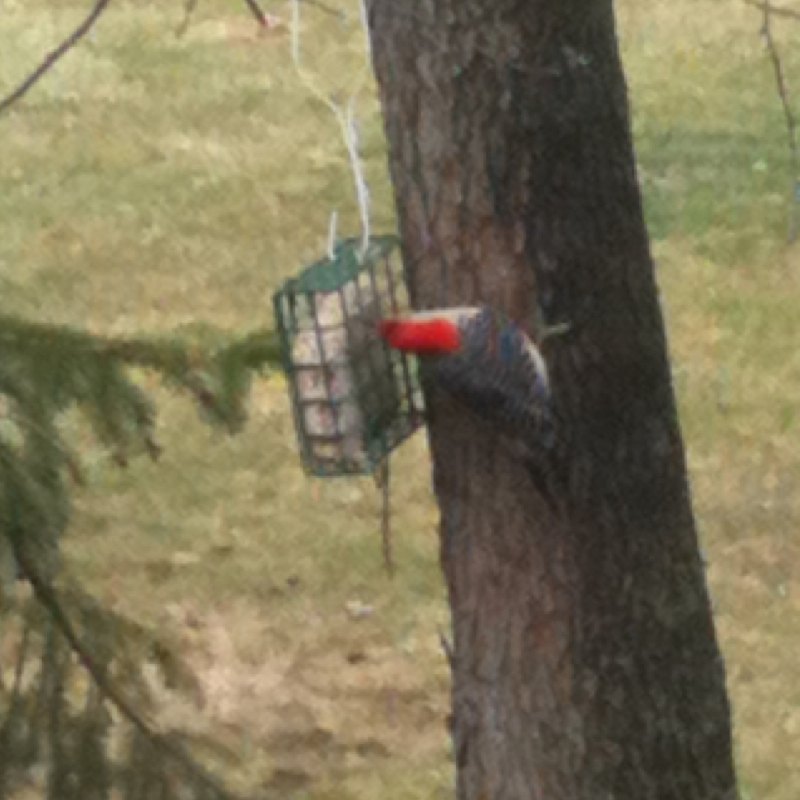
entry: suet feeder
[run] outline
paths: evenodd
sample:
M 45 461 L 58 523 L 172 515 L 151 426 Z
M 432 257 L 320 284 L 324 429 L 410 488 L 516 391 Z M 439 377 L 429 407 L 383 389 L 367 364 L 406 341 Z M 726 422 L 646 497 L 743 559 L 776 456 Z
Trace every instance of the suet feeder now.
M 397 238 L 393 236 L 371 237 L 364 253 L 361 240 L 349 239 L 339 243 L 331 256 L 315 263 L 282 286 L 273 297 L 275 319 L 289 389 L 301 457 L 306 471 L 320 477 L 371 474 L 396 447 L 423 425 L 423 411 L 417 366 L 413 358 L 389 349 L 376 333 L 378 320 L 407 311 L 409 303 Z

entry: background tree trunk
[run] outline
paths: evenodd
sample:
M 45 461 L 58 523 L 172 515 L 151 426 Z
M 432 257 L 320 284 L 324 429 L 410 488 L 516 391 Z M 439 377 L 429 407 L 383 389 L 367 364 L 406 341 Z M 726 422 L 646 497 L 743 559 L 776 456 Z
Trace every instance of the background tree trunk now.
M 413 298 L 417 308 L 488 303 L 524 321 L 569 322 L 570 333 L 546 342 L 560 440 L 549 467 L 564 480 L 553 484 L 554 502 L 546 503 L 512 443 L 432 390 L 429 395 L 435 490 L 441 509 L 441 554 L 452 610 L 454 634 L 453 725 L 459 799 L 466 800 L 600 800 L 730 800 L 736 796 L 728 700 L 693 519 L 661 317 L 636 177 L 624 80 L 617 48 L 611 2 L 603 0 L 371 0 L 368 13 L 390 151 L 390 162 Z

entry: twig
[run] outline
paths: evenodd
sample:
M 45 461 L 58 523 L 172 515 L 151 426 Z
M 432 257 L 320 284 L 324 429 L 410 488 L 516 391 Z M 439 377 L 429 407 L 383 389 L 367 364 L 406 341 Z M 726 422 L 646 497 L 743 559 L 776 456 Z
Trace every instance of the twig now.
M 192 17 L 197 7 L 199 0 L 186 0 L 184 18 L 176 30 L 175 35 L 179 38 L 183 36 L 188 30 Z M 271 21 L 267 14 L 264 12 L 255 0 L 244 0 L 254 18 L 262 29 L 268 29 L 271 25 Z
M 186 0 L 184 11 L 184 18 L 176 30 L 175 34 L 177 38 L 181 38 L 187 32 L 193 15 L 198 3 L 198 0 Z
M 790 103 L 781 57 L 772 33 L 771 22 L 771 14 L 776 11 L 767 2 L 761 5 L 764 14 L 761 33 L 766 45 L 773 67 L 777 89 L 782 105 L 786 121 L 788 138 L 790 169 L 792 180 L 791 210 L 789 217 L 789 242 L 793 243 L 797 238 L 798 230 L 798 205 L 800 189 L 800 174 L 798 168 L 797 122 Z
M 103 12 L 112 0 L 98 0 L 93 9 L 85 19 L 62 44 L 49 53 L 38 67 L 12 92 L 0 101 L 0 114 L 6 111 L 19 100 L 70 50 L 90 31 Z
M 766 13 L 770 13 L 775 16 L 800 20 L 800 11 L 794 11 L 794 10 L 781 7 L 777 7 L 767 2 L 761 2 L 758 0 L 744 0 L 745 4 L 762 11 Z
M 268 28 L 270 23 L 268 18 L 255 0 L 245 0 L 246 3 L 251 12 L 262 28 Z

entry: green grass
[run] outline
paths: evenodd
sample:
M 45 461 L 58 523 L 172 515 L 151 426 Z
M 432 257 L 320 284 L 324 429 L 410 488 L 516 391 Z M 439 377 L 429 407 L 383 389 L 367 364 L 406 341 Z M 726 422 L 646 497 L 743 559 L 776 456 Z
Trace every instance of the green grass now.
M 452 775 L 445 724 L 449 701 L 447 671 L 436 630 L 447 623 L 425 447 L 421 436 L 404 447 L 395 466 L 394 529 L 399 575 L 390 582 L 381 568 L 378 495 L 367 481 L 309 483 L 299 469 L 284 386 L 276 380 L 255 388 L 251 424 L 239 438 L 225 439 L 203 427 L 185 404 L 160 393 L 162 463 L 135 462 L 126 472 L 110 468 L 87 442 L 88 488 L 80 491 L 78 516 L 67 542 L 71 565 L 98 595 L 149 623 L 177 631 L 202 679 L 205 707 L 164 709 L 167 720 L 217 735 L 248 764 L 236 782 L 318 800 L 447 797 Z M 112 3 L 93 41 L 82 45 L 0 122 L 3 150 L 0 160 L 0 308 L 117 333 L 168 329 L 197 319 L 236 331 L 269 323 L 271 290 L 325 250 L 329 212 L 338 208 L 342 233 L 358 232 L 351 178 L 335 122 L 293 72 L 285 27 L 258 39 L 242 2 L 204 0 L 185 39 L 174 38 L 182 4 Z M 645 199 L 667 316 L 697 508 L 734 700 L 742 779 L 749 795 L 764 800 L 797 800 L 800 782 L 800 684 L 796 679 L 800 584 L 798 413 L 800 402 L 800 253 L 786 245 L 788 178 L 785 128 L 768 62 L 758 41 L 759 15 L 730 1 L 626 2 L 618 9 Z M 0 90 L 10 89 L 78 20 L 86 4 L 5 1 L 0 19 Z M 352 84 L 363 67 L 362 33 L 308 8 L 303 42 L 307 68 L 330 92 Z M 392 211 L 379 114 L 371 85 L 360 106 L 376 230 L 392 230 Z M 800 75 L 800 57 L 785 49 L 789 77 Z M 776 31 L 787 45 L 800 31 L 784 22 Z

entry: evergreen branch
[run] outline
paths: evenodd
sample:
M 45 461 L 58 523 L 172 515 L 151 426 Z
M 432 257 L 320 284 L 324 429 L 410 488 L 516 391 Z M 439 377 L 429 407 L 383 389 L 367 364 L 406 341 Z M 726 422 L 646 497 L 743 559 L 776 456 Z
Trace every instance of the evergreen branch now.
M 90 676 L 102 695 L 112 703 L 127 721 L 155 747 L 172 758 L 207 787 L 222 797 L 227 796 L 226 791 L 213 777 L 191 760 L 184 750 L 162 734 L 135 709 L 133 705 L 117 688 L 107 674 L 106 670 L 98 664 L 83 641 L 66 613 L 56 590 L 52 583 L 43 577 L 21 540 L 19 530 L 13 522 L 8 527 L 7 533 L 20 569 L 32 587 L 36 598 L 48 613 L 57 630 L 64 638 Z M 2 460 L 7 494 L 9 483 L 13 482 L 14 465 L 4 448 L 0 447 L 0 456 Z
M 91 334 L 67 326 L 23 320 L 15 316 L 0 314 L 0 351 L 4 347 L 25 348 L 37 345 L 40 349 L 65 348 L 72 351 L 112 357 L 132 366 L 155 370 L 167 374 L 180 374 L 189 371 L 203 360 L 203 349 L 215 350 L 217 359 L 224 353 L 241 354 L 243 364 L 253 370 L 269 366 L 280 367 L 281 361 L 279 347 L 275 333 L 268 329 L 255 331 L 223 348 L 188 346 L 178 333 L 157 338 L 134 339 Z
M 120 365 L 155 371 L 189 393 L 208 417 L 236 432 L 243 418 L 242 397 L 249 384 L 249 372 L 282 368 L 280 348 L 275 333 L 267 329 L 255 331 L 237 340 L 219 343 L 223 334 L 214 331 L 213 342 L 195 343 L 181 331 L 157 339 L 108 337 L 75 330 L 66 326 L 28 321 L 0 314 L 0 352 L 24 362 L 47 366 L 43 374 L 35 375 L 34 383 L 46 382 L 56 397 L 54 404 L 60 409 L 71 401 L 86 403 L 94 410 L 95 425 L 105 440 L 120 447 L 127 437 L 115 403 L 131 414 L 151 456 L 156 457 L 160 451 L 148 432 L 152 426 L 152 414 L 141 392 L 129 384 L 119 370 Z M 8 368 L 0 372 L 0 391 L 7 391 Z M 126 458 L 121 449 L 117 453 L 117 460 L 124 465 Z
M 130 365 L 153 369 L 166 373 L 180 373 L 191 369 L 190 354 L 185 346 L 174 340 L 131 339 L 92 334 L 63 325 L 28 321 L 14 316 L 0 314 L 0 348 L 9 347 L 24 351 L 34 349 L 41 351 L 81 353 L 116 359 Z
M 216 779 L 193 759 L 185 741 L 158 730 L 136 704 L 141 688 L 119 688 L 111 669 L 125 669 L 126 661 L 112 660 L 111 653 L 86 640 L 86 632 L 92 630 L 82 617 L 76 621 L 65 605 L 65 594 L 54 587 L 58 541 L 69 520 L 69 499 L 62 472 L 73 467 L 56 423 L 58 415 L 74 402 L 84 407 L 104 440 L 116 447 L 119 463 L 125 463 L 124 448 L 134 431 L 148 443 L 154 412 L 147 396 L 126 374 L 126 367 L 155 371 L 190 392 L 215 418 L 233 427 L 241 417 L 242 400 L 252 371 L 281 367 L 280 349 L 274 332 L 265 329 L 234 339 L 219 331 L 195 325 L 195 336 L 185 329 L 160 339 L 108 337 L 57 325 L 27 321 L 17 317 L 0 315 L 0 400 L 7 400 L 1 415 L 15 425 L 10 437 L 0 437 L 0 535 L 10 546 L 10 554 L 21 574 L 31 583 L 36 603 L 82 665 L 96 688 L 134 730 L 136 738 L 161 753 L 213 796 L 230 797 Z M 59 754 L 52 780 L 61 781 L 68 753 Z M 53 705 L 52 728 L 64 721 Z M 63 687 L 42 688 L 54 692 L 55 704 Z
M 84 487 L 86 483 L 80 464 L 64 444 L 57 432 L 50 426 L 41 424 L 34 420 L 31 414 L 12 413 L 8 416 L 21 431 L 48 443 L 57 454 L 61 462 L 66 467 L 70 477 L 76 485 Z
M 10 699 L 5 718 L 0 726 L 0 754 L 8 754 L 10 747 L 10 743 L 14 726 L 17 722 L 22 702 L 22 684 L 31 638 L 31 626 L 25 626 L 22 633 L 22 637 L 16 658 L 13 681 L 10 694 Z M 0 762 L 0 798 L 5 798 L 7 794 L 7 785 L 10 772 L 8 758 L 2 758 Z
M 261 330 L 250 334 L 219 352 L 217 358 L 221 360 L 237 360 L 246 368 L 250 370 L 259 370 L 268 365 L 280 368 L 282 362 L 280 346 L 277 338 L 274 332 L 270 330 Z
M 0 114 L 8 110 L 11 106 L 22 98 L 47 72 L 89 32 L 109 4 L 112 0 L 98 0 L 93 9 L 80 25 L 59 46 L 49 53 L 38 67 L 14 90 L 0 101 Z

